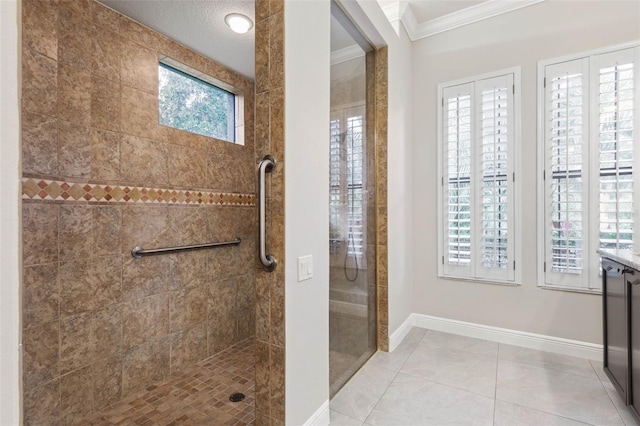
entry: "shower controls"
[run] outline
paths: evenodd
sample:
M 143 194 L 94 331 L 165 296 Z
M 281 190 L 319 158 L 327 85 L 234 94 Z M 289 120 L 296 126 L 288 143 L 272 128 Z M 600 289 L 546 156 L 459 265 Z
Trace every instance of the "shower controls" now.
M 298 282 L 299 282 L 313 278 L 313 259 L 311 255 L 307 256 L 298 257 Z

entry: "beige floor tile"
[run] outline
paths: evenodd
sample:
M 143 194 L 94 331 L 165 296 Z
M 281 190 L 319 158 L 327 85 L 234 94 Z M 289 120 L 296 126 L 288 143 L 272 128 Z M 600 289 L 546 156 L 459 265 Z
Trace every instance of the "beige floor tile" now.
M 407 426 L 448 424 L 453 425 L 491 425 L 493 420 L 494 399 L 489 398 L 459 389 L 443 385 L 419 378 L 402 374 L 398 374 L 366 420 L 366 424 L 377 426 Z
M 636 426 L 640 424 L 633 415 L 630 407 L 626 406 L 624 402 L 614 387 L 611 383 L 608 378 L 602 384 L 617 410 L 626 426 Z
M 341 413 L 334 410 L 330 410 L 330 426 L 362 426 L 363 422 Z
M 549 426 L 573 426 L 586 425 L 584 423 L 542 412 L 537 410 L 502 401 L 496 401 L 494 416 L 494 426 L 511 426 L 515 425 L 524 426 L 538 426 L 542 425 Z
M 369 367 L 365 365 L 339 392 L 333 399 L 330 404 L 331 409 L 361 421 L 364 421 L 387 388 L 395 376 L 397 372 L 381 367 Z
M 593 378 L 598 377 L 589 360 L 548 352 L 503 344 L 499 344 L 499 361 L 508 361 L 541 368 Z
M 455 387 L 489 397 L 494 397 L 495 392 L 498 344 L 491 342 L 484 342 L 476 339 L 462 338 L 450 338 L 451 348 L 441 336 L 437 337 L 437 343 L 427 339 L 429 332 L 418 345 L 401 368 L 399 372 Z
M 605 424 L 609 425 L 622 424 L 622 420 L 599 380 L 577 375 L 505 361 L 499 361 L 496 399 L 509 402 L 552 414 L 592 424 Z

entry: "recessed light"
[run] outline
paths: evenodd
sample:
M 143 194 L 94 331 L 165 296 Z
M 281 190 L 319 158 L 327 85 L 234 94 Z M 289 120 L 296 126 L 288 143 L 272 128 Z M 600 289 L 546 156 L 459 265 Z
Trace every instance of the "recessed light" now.
M 232 13 L 225 16 L 225 22 L 231 29 L 233 31 L 237 33 L 243 34 L 249 31 L 253 27 L 253 23 L 251 19 L 244 15 L 237 13 Z

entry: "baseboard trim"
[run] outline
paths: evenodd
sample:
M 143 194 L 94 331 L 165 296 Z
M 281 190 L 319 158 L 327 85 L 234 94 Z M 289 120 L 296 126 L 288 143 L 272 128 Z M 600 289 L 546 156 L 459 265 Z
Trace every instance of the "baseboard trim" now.
M 304 424 L 304 426 L 328 426 L 330 422 L 330 417 L 329 400 L 326 400 L 321 406 Z
M 407 318 L 402 324 L 389 338 L 389 352 L 393 352 L 404 339 L 414 325 L 415 320 L 416 319 L 412 316 L 416 314 L 410 314 Z
M 602 361 L 603 345 L 555 337 L 473 323 L 413 313 L 393 335 L 395 346 L 401 341 L 395 342 L 396 335 L 404 337 L 408 331 L 404 331 L 407 323 L 422 328 L 492 341 L 506 344 L 551 352 L 585 359 Z

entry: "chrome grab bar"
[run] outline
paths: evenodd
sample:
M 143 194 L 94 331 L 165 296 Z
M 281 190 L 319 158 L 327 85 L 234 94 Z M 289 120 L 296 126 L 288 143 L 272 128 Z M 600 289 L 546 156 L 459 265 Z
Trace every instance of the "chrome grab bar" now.
M 236 239 L 232 241 L 222 242 L 218 242 L 201 244 L 181 246 L 162 248 L 150 249 L 146 250 L 139 246 L 137 246 L 131 251 L 132 257 L 139 259 L 146 255 L 153 255 L 177 252 L 180 251 L 196 250 L 208 248 L 232 245 L 238 245 L 242 242 L 240 238 L 236 238 Z
M 270 272 L 275 270 L 277 265 L 277 260 L 270 254 L 266 254 L 266 202 L 265 179 L 265 174 L 273 171 L 276 166 L 276 160 L 270 155 L 266 155 L 259 164 L 258 170 L 259 186 L 259 231 L 260 235 L 259 250 L 259 257 L 266 270 Z

